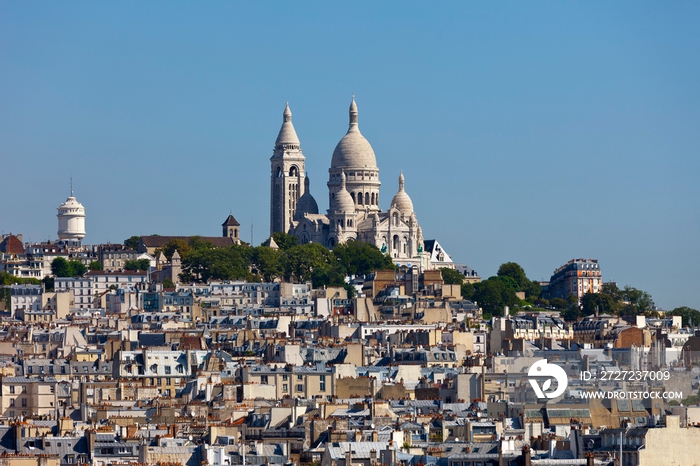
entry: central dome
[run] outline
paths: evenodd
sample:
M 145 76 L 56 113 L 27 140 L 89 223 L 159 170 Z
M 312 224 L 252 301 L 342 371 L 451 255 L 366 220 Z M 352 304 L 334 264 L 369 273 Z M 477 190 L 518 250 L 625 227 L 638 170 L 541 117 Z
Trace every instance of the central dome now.
M 375 154 L 370 144 L 367 140 L 360 132 L 358 125 L 358 115 L 357 106 L 353 97 L 349 110 L 350 118 L 350 123 L 348 131 L 337 145 L 332 155 L 331 168 L 376 168 L 377 166 Z

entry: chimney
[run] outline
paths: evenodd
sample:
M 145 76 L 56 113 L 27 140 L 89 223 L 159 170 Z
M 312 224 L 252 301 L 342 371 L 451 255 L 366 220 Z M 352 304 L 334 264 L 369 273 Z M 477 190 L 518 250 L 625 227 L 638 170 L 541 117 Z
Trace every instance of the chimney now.
M 529 447 L 525 445 L 522 449 L 523 465 L 526 466 L 531 466 L 531 452 Z
M 356 430 L 354 434 L 354 441 L 357 442 L 361 442 L 362 440 L 362 435 L 360 430 Z
M 589 452 L 586 457 L 586 466 L 594 466 L 595 462 L 593 453 Z
M 20 422 L 16 422 L 14 426 L 15 434 L 15 449 L 18 454 L 21 451 L 22 435 L 22 425 Z
M 376 430 L 374 430 L 373 432 L 372 430 L 371 436 L 372 442 L 378 442 L 378 434 Z

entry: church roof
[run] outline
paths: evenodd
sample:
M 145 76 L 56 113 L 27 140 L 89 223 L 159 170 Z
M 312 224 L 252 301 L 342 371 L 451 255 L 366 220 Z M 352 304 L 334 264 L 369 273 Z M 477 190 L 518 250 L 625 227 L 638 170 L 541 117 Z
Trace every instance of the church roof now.
M 310 192 L 310 183 L 309 178 L 310 177 L 306 176 L 304 182 L 305 187 L 303 195 L 298 200 L 294 217 L 294 220 L 299 220 L 306 214 L 319 214 L 318 206 L 316 201 Z
M 240 223 L 231 215 L 233 214 L 229 214 L 229 215 L 225 221 L 222 225 L 223 226 L 240 226 Z
M 337 145 L 332 155 L 331 168 L 377 168 L 376 157 L 370 144 L 360 132 L 358 122 L 358 110 L 353 96 L 349 112 L 349 128 L 346 134 Z
M 412 201 L 409 196 L 405 191 L 404 186 L 404 177 L 402 172 L 399 177 L 399 190 L 392 200 L 391 205 L 395 207 L 401 211 L 405 215 L 409 216 L 414 213 L 413 205 Z
M 281 145 L 291 144 L 299 146 L 300 142 L 292 123 L 292 114 L 288 102 L 285 109 L 283 113 L 283 123 L 275 143 L 276 148 Z
M 333 202 L 333 211 L 340 212 L 355 212 L 355 205 L 354 201 L 346 189 L 346 180 L 345 173 L 341 171 L 341 186 L 340 190 L 336 194 L 336 196 Z

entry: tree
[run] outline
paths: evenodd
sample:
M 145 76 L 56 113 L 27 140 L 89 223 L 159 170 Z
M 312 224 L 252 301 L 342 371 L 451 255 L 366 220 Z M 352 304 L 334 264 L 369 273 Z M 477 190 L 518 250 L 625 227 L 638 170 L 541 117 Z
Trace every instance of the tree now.
M 163 280 L 162 284 L 164 289 L 172 289 L 177 287 L 175 285 L 169 277 L 167 277 Z
M 58 257 L 53 260 L 51 265 L 52 273 L 57 277 L 74 277 L 83 276 L 87 271 L 87 267 L 82 262 L 74 260 L 68 261 L 62 257 Z
M 148 271 L 150 267 L 150 259 L 136 259 L 134 260 L 126 260 L 124 264 L 124 269 L 131 271 Z
M 183 272 L 180 276 L 183 281 L 190 282 L 206 283 L 212 280 L 226 280 L 253 279 L 250 269 L 252 249 L 242 245 L 234 244 L 225 248 L 202 248 L 192 250 L 182 261 Z
M 511 277 L 491 277 L 487 280 L 474 284 L 474 292 L 472 297 L 479 305 L 483 309 L 485 314 L 489 314 L 495 316 L 502 316 L 505 306 L 511 307 L 519 303 L 514 286 L 515 282 Z
M 518 291 L 524 291 L 525 285 L 529 282 L 523 269 L 519 264 L 512 262 L 508 262 L 501 265 L 498 270 L 497 276 L 502 277 L 510 277 L 516 282 Z
M 337 260 L 334 254 L 330 250 L 319 244 L 315 243 L 308 243 L 308 244 L 293 246 L 286 251 L 282 259 L 282 267 L 284 271 L 285 280 L 295 280 L 302 283 L 312 279 L 312 274 L 315 269 L 332 264 L 337 265 Z
M 613 314 L 615 311 L 615 304 L 610 295 L 603 293 L 586 293 L 581 299 L 581 308 L 584 315 L 588 315 L 595 314 L 596 310 L 600 314 Z
M 348 241 L 348 242 L 336 245 L 332 251 L 338 262 L 342 272 L 347 275 L 355 275 L 362 276 L 367 275 L 377 270 L 395 269 L 395 265 L 389 256 L 383 253 L 375 246 L 371 244 L 359 241 Z
M 650 294 L 641 290 L 626 285 L 621 292 L 623 302 L 624 301 L 630 304 L 624 308 L 625 311 L 636 315 L 650 312 L 654 306 L 654 302 Z
M 72 276 L 72 271 L 71 267 L 66 259 L 62 257 L 57 257 L 52 261 L 51 266 L 52 274 L 57 277 L 68 277 Z
M 449 285 L 456 284 L 463 285 L 464 278 L 461 273 L 454 269 L 448 268 L 440 268 L 441 273 L 444 284 Z
M 157 256 L 162 251 L 167 260 L 171 260 L 173 254 L 176 249 L 182 260 L 184 260 L 189 254 L 192 249 L 192 247 L 189 242 L 184 239 L 180 238 L 174 238 L 167 243 L 161 248 L 156 249 L 153 253 Z M 210 242 L 205 244 L 211 244 Z
M 135 250 L 137 249 L 140 242 L 140 236 L 131 236 L 131 237 L 125 240 L 124 241 L 124 246 L 130 249 Z
M 282 232 L 276 232 L 271 235 L 277 245 L 281 249 L 279 250 L 285 251 L 299 244 L 298 238 L 292 235 Z
M 553 298 L 549 301 L 550 306 L 557 310 L 562 310 L 567 309 L 568 305 L 567 301 L 561 298 L 557 297 Z
M 88 269 L 92 271 L 99 271 L 103 270 L 102 264 L 98 261 L 91 261 L 88 266 Z
M 466 282 L 461 285 L 461 294 L 462 298 L 467 300 L 471 300 L 473 299 L 474 289 L 474 284 L 472 283 Z
M 681 306 L 683 307 L 678 307 L 666 313 L 667 316 L 673 316 L 673 315 L 682 317 L 682 325 L 685 327 L 700 326 L 700 311 L 686 306 Z
M 253 247 L 252 260 L 252 264 L 255 272 L 259 274 L 265 282 L 270 282 L 282 276 L 282 272 L 281 259 L 284 252 L 265 246 L 259 246 L 254 248 Z
M 48 292 L 54 291 L 55 284 L 55 280 L 53 277 L 49 276 L 45 276 L 42 280 L 43 286 L 44 284 L 44 289 Z

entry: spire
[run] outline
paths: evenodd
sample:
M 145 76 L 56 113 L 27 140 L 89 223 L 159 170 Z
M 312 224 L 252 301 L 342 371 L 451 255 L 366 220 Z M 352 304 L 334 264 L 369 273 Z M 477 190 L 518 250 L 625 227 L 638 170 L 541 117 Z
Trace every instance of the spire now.
M 399 182 L 399 191 L 404 191 L 404 177 L 402 172 L 401 170 L 400 175 L 398 180 Z
M 73 197 L 73 193 L 74 193 L 73 189 L 73 185 L 72 176 L 70 178 L 70 197 Z
M 310 191 L 310 181 L 307 173 L 305 177 L 304 184 L 304 191 L 305 193 Z
M 358 125 L 358 109 L 355 101 L 355 97 L 353 93 L 352 100 L 349 111 L 349 123 L 350 127 L 349 130 L 357 129 Z
M 341 169 L 341 189 L 344 190 L 346 189 L 346 177 L 344 173 L 344 170 Z
M 300 142 L 297 135 L 292 122 L 292 114 L 288 103 L 287 101 L 283 116 L 283 123 L 275 143 L 275 149 L 279 149 L 286 145 L 293 145 L 297 146 L 296 149 L 299 149 Z

